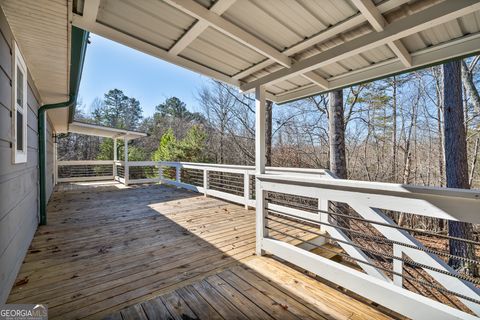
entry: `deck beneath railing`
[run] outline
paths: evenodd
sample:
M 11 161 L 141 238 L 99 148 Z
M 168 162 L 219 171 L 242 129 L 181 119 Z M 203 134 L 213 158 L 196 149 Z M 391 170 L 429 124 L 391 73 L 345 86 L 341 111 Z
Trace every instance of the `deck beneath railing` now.
M 50 318 L 101 318 L 110 314 L 113 318 L 152 319 L 154 315 L 176 318 L 237 318 L 264 319 L 387 318 L 380 311 L 271 258 L 254 256 L 255 238 L 255 213 L 240 206 L 180 189 L 158 185 L 125 187 L 118 183 L 59 184 L 49 203 L 48 212 L 48 225 L 39 227 L 7 303 L 48 303 Z M 298 237 L 305 236 L 299 231 Z

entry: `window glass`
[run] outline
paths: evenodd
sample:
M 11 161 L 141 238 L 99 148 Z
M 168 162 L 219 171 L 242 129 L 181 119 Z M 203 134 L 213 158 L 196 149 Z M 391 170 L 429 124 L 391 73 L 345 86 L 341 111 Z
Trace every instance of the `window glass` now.
M 18 111 L 17 110 L 16 116 L 17 124 L 16 124 L 17 144 L 17 150 L 19 151 L 23 151 L 23 114 Z
M 13 115 L 11 125 L 12 129 L 13 151 L 12 159 L 13 163 L 23 163 L 27 162 L 27 119 L 28 113 L 26 93 L 27 95 L 27 69 L 23 58 L 16 44 L 15 45 L 15 50 L 12 55 L 13 61 L 12 60 L 14 73 L 12 80 L 12 111 Z
M 23 107 L 23 95 L 24 97 L 23 88 L 23 77 L 24 77 L 23 73 L 19 67 L 17 67 L 17 77 L 16 88 L 17 92 L 16 97 L 16 102 L 18 106 Z

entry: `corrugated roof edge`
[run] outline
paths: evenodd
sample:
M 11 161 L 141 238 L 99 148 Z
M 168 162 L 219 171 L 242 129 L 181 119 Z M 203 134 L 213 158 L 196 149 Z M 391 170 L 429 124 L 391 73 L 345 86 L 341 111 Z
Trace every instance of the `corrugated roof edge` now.
M 324 94 L 337 90 L 339 90 L 363 84 L 370 83 L 375 81 L 384 79 L 398 75 L 405 74 L 410 72 L 414 72 L 419 70 L 426 69 L 431 67 L 440 65 L 448 62 L 466 58 L 471 57 L 476 55 L 480 55 L 480 51 L 470 53 L 460 56 L 453 58 L 447 59 L 442 61 L 416 67 L 410 69 L 404 70 L 386 75 L 355 83 L 346 85 L 347 86 L 340 87 L 301 97 L 283 101 L 274 104 L 283 105 L 289 103 L 295 102 L 300 100 L 305 99 Z

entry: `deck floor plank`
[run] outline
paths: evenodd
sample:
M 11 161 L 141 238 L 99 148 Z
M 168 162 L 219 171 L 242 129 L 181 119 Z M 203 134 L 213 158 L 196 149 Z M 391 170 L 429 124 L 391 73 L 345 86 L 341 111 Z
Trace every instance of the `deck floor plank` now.
M 163 302 L 168 310 L 175 320 L 194 319 L 199 319 L 193 312 L 187 304 L 180 296 L 176 291 L 164 295 L 161 298 L 162 302 Z
M 149 320 L 160 320 L 173 319 L 173 318 L 160 297 L 144 302 L 141 304 Z
M 200 319 L 204 319 L 219 320 L 224 319 L 209 303 L 190 285 L 177 289 L 177 291 L 182 298 L 183 298 L 196 314 Z
M 352 306 L 358 309 L 359 319 L 382 318 L 382 314 L 366 304 L 347 298 L 340 292 L 308 277 L 271 258 L 255 257 L 255 212 L 237 205 L 184 190 L 160 185 L 125 187 L 119 184 L 90 183 L 58 185 L 48 204 L 48 225 L 39 227 L 33 240 L 7 303 L 48 303 L 50 319 L 95 319 L 107 317 L 113 319 L 307 319 L 343 318 L 351 314 Z M 271 222 L 278 230 L 288 231 L 296 237 L 306 239 L 310 234 Z M 329 301 L 315 302 L 302 295 L 307 294 L 319 299 L 325 289 Z M 289 282 L 293 276 L 307 277 L 296 286 Z M 276 234 L 277 238 L 294 243 L 299 241 Z M 329 307 L 333 303 L 338 295 L 338 305 Z

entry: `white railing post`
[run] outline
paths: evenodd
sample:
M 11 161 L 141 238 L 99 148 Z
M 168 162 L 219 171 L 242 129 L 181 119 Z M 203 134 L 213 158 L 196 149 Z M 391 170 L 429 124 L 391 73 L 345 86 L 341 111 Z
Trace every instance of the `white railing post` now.
M 128 154 L 128 142 L 127 135 L 125 135 L 124 140 L 124 159 L 125 157 L 124 166 L 124 184 L 127 185 L 128 185 L 129 181 L 129 173 Z
M 244 191 L 245 205 L 245 209 L 248 210 L 249 208 L 250 192 L 250 188 L 249 181 L 250 176 L 248 171 L 245 171 L 244 176 Z
M 258 175 L 265 173 L 266 154 L 265 153 L 265 136 L 266 114 L 265 86 L 258 86 L 255 90 L 255 104 L 256 108 L 255 111 L 256 115 L 255 128 L 255 163 L 256 185 L 256 255 L 262 255 L 266 253 L 262 248 L 263 239 L 269 235 L 266 228 L 267 224 L 264 193 L 262 189 L 261 182 L 258 178 Z
M 112 172 L 113 172 L 114 180 L 117 180 L 117 164 L 116 166 L 117 158 L 117 139 L 115 138 L 113 138 L 113 158 L 114 160 Z
M 203 182 L 204 194 L 205 198 L 208 194 L 208 170 L 204 169 L 206 170 L 203 170 Z
M 54 157 L 53 155 L 54 163 L 54 185 L 56 185 L 58 180 L 58 145 L 56 141 L 56 137 L 55 135 L 54 146 L 53 150 L 54 152 Z
M 163 178 L 164 180 L 163 173 L 163 167 L 161 163 L 159 161 L 158 171 L 159 169 L 159 182 L 162 183 L 163 183 Z
M 393 275 L 393 282 L 394 284 L 400 286 L 398 287 L 403 287 L 403 261 L 398 259 L 393 259 L 393 272 L 395 272 Z M 397 257 L 403 257 L 403 253 L 400 246 L 395 244 L 393 244 L 393 255 Z
M 328 223 L 329 221 L 328 213 L 327 213 L 329 209 L 328 202 L 328 200 L 322 199 L 318 199 L 318 209 L 320 210 L 319 215 L 319 221 L 323 223 Z M 321 223 L 320 228 L 321 232 L 325 232 L 326 230 L 326 225 L 322 224 Z
M 176 182 L 181 182 L 181 166 L 179 165 L 174 166 L 176 167 Z

